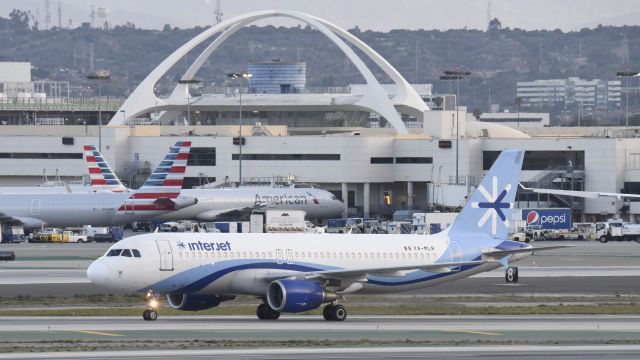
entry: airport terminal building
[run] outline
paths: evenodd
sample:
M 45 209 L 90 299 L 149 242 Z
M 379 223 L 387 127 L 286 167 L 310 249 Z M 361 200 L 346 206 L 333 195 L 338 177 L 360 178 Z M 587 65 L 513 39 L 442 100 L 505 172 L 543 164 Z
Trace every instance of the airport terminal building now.
M 417 91 L 380 55 L 349 33 L 324 20 L 293 11 L 262 11 L 230 19 L 206 30 L 160 63 L 119 108 L 108 107 L 103 127 L 78 122 L 71 110 L 59 110 L 64 124 L 44 125 L 12 121 L 0 127 L 0 186 L 23 186 L 41 184 L 43 172 L 65 178 L 76 178 L 86 173 L 82 145 L 99 145 L 105 158 L 124 181 L 134 184 L 160 161 L 167 148 L 179 140 L 190 140 L 192 144 L 186 183 L 191 187 L 205 182 L 238 184 L 241 164 L 244 183 L 253 183 L 266 178 L 294 176 L 297 182 L 317 184 L 345 200 L 346 214 L 387 216 L 399 209 L 451 209 L 463 205 L 467 196 L 504 148 L 520 148 L 526 151 L 520 182 L 534 187 L 640 194 L 640 128 L 589 127 L 575 128 L 504 124 L 500 122 L 478 121 L 448 94 L 442 106 L 435 106 L 428 91 Z M 247 82 L 237 81 L 242 97 L 233 89 L 212 93 L 195 94 L 189 86 L 198 69 L 225 39 L 242 26 L 272 16 L 286 16 L 308 23 L 333 40 L 364 76 L 365 84 L 342 91 L 312 92 L 308 91 L 251 92 Z M 517 208 L 558 207 L 573 209 L 574 221 L 598 221 L 616 216 L 635 222 L 639 220 L 640 202 L 627 202 L 613 198 L 577 199 L 519 192 Z M 159 99 L 153 92 L 153 84 L 187 53 L 201 43 L 215 38 L 187 71 L 171 95 Z M 356 47 L 388 75 L 394 84 L 382 86 L 346 42 Z M 0 117 L 14 106 L 10 97 L 0 99 Z M 391 204 L 385 203 L 385 194 L 391 195 Z

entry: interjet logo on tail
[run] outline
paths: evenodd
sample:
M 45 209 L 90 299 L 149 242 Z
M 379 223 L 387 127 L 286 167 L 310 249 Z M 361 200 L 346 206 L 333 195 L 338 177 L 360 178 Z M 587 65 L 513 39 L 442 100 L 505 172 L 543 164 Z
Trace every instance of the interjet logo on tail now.
M 482 202 L 474 202 L 471 204 L 472 208 L 487 209 L 478 222 L 478 227 L 482 228 L 491 217 L 492 221 L 491 232 L 494 236 L 497 231 L 497 221 L 499 217 L 504 225 L 508 227 L 508 220 L 503 210 L 512 208 L 514 204 L 506 202 L 502 202 L 506 195 L 511 189 L 511 184 L 509 184 L 498 194 L 498 180 L 496 176 L 492 176 L 492 191 L 491 195 L 481 184 L 478 188 L 478 191 L 482 194 L 486 201 Z

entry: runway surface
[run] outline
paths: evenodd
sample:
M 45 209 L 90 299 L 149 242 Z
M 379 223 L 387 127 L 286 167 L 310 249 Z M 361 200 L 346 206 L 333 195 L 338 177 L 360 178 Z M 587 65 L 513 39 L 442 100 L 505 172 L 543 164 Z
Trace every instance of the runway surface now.
M 284 316 L 278 321 L 260 321 L 250 316 L 198 316 L 162 317 L 154 322 L 146 322 L 136 317 L 0 317 L 0 342 L 72 342 L 79 346 L 84 343 L 112 342 L 115 350 L 124 342 L 153 343 L 160 347 L 169 347 L 173 344 L 207 346 L 214 350 L 182 351 L 112 352 L 48 354 L 0 355 L 0 359 L 7 358 L 39 359 L 46 358 L 92 358 L 191 359 L 236 357 L 245 358 L 286 359 L 389 358 L 409 359 L 418 358 L 472 358 L 487 359 L 497 356 L 517 355 L 519 359 L 536 359 L 547 356 L 558 359 L 638 359 L 640 355 L 640 331 L 640 316 L 375 316 L 352 316 L 344 322 L 327 322 L 319 316 Z M 225 341 L 242 341 L 264 347 L 269 343 L 280 344 L 286 341 L 296 341 L 299 347 L 304 340 L 310 342 L 300 349 L 285 348 L 220 350 L 229 346 Z M 369 348 L 366 343 L 393 342 L 396 346 Z M 318 348 L 317 344 L 322 345 L 333 341 L 344 348 Z M 351 345 L 340 345 L 350 341 Z M 466 346 L 452 347 L 457 344 Z
M 147 351 L 114 351 L 86 353 L 56 353 L 0 354 L 0 359 L 21 359 L 25 360 L 38 359 L 179 359 L 183 360 L 202 359 L 227 359 L 231 358 L 254 359 L 388 359 L 438 359 L 459 360 L 472 358 L 479 360 L 494 360 L 498 358 L 512 358 L 516 357 L 520 360 L 556 359 L 563 360 L 597 360 L 601 359 L 616 360 L 635 360 L 640 358 L 640 345 L 599 345 L 597 346 L 478 346 L 456 347 L 390 347 L 332 348 L 313 348 L 309 349 L 297 348 L 242 349 L 216 350 L 169 350 Z
M 640 341 L 640 316 L 564 315 L 542 316 L 351 316 L 344 322 L 327 322 L 321 316 L 305 315 L 286 315 L 275 321 L 260 321 L 254 316 L 162 316 L 155 322 L 143 321 L 141 317 L 0 317 L 0 341 L 13 341 L 21 339 L 37 340 L 84 339 L 125 339 L 130 340 L 151 339 L 190 340 L 195 339 L 240 340 L 356 340 L 362 339 L 387 340 L 409 339 L 415 341 L 475 341 L 486 340 L 493 341 L 542 342 L 551 341 L 560 343 L 616 341 Z

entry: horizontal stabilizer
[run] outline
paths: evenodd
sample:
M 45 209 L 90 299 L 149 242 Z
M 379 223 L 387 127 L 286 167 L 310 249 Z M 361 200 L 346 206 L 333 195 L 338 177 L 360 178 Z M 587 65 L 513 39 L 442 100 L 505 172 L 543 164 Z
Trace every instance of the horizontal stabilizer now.
M 533 247 L 517 249 L 509 250 L 486 250 L 482 252 L 482 258 L 486 260 L 499 261 L 505 257 L 510 255 L 521 254 L 525 254 L 529 253 L 533 255 L 537 252 L 553 250 L 564 248 L 570 248 L 574 246 L 568 245 L 558 245 L 556 246 L 539 247 L 537 248 Z

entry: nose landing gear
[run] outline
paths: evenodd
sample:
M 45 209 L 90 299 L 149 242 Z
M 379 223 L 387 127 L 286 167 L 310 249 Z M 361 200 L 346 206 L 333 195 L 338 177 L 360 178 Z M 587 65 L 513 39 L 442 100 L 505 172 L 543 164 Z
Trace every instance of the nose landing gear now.
M 143 319 L 146 321 L 154 321 L 158 318 L 158 314 L 156 310 L 159 304 L 159 302 L 154 294 L 152 290 L 149 290 L 146 295 L 147 305 L 148 308 L 143 312 Z

